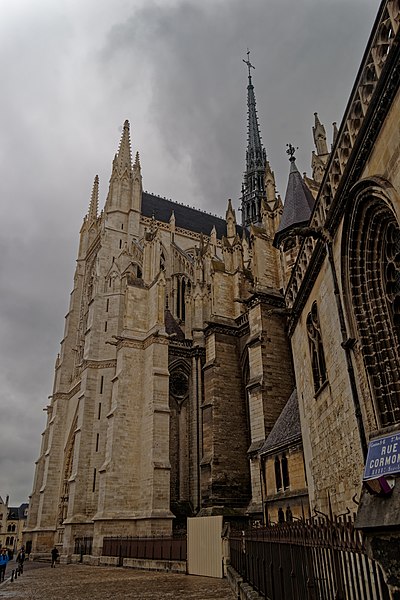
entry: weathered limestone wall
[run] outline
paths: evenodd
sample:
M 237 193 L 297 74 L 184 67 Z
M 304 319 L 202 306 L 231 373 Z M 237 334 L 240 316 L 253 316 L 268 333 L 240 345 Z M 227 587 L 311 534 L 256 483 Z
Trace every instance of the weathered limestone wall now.
M 315 507 L 323 512 L 328 511 L 328 496 L 330 497 L 333 511 L 337 513 L 345 512 L 347 508 L 354 509 L 353 495 L 360 492 L 360 476 L 363 466 L 363 460 L 345 358 L 345 352 L 341 346 L 340 325 L 334 297 L 332 274 L 328 261 L 326 259 L 298 323 L 292 339 L 292 347 L 298 395 L 311 508 Z M 315 394 L 313 380 L 309 344 L 306 327 L 306 320 L 313 301 L 317 302 L 321 333 L 327 371 L 328 382 Z M 335 247 L 335 256 L 339 251 L 339 243 Z
M 217 330 L 210 332 L 206 339 L 206 363 L 204 367 L 204 399 L 202 407 L 203 427 L 203 458 L 201 464 L 202 482 L 202 504 L 206 507 L 217 505 L 236 507 L 243 506 L 249 499 L 249 469 L 246 454 L 249 442 L 246 420 L 246 406 L 239 359 L 237 337 Z
M 249 450 L 251 465 L 252 503 L 249 508 L 250 512 L 262 512 L 262 499 L 260 483 L 260 467 L 258 457 L 256 453 L 271 430 L 294 388 L 294 381 L 290 348 L 285 331 L 285 319 L 274 306 L 266 301 L 256 301 L 249 309 L 249 338 L 247 342 L 249 373 L 249 380 L 247 384 L 248 405 L 251 443 Z

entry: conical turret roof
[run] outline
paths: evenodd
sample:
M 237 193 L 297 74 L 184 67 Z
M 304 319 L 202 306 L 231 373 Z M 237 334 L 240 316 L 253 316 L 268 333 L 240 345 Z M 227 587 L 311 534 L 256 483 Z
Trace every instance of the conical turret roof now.
M 297 168 L 293 152 L 290 157 L 291 164 L 290 169 L 288 182 L 281 221 L 274 240 L 275 246 L 284 233 L 294 227 L 308 222 L 314 205 L 314 199 Z

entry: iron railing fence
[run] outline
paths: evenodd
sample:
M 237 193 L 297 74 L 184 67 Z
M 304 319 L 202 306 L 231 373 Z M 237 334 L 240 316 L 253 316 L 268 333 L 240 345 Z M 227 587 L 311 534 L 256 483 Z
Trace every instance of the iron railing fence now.
M 232 533 L 230 537 L 230 562 L 234 569 L 255 589 L 268 600 L 389 600 L 390 595 L 379 566 L 366 555 L 361 532 L 355 529 L 352 518 L 337 517 L 330 519 L 314 518 L 309 520 L 266 528 Z
M 122 562 L 124 558 L 133 558 L 155 560 L 186 561 L 187 557 L 187 538 L 183 536 L 179 538 L 173 537 L 150 537 L 146 538 L 130 537 L 104 537 L 103 542 L 102 556 L 108 556 L 119 557 L 119 563 L 122 567 Z
M 82 563 L 83 555 L 91 555 L 92 551 L 93 537 L 79 537 L 74 539 L 74 554 L 79 554 L 81 558 L 80 559 Z

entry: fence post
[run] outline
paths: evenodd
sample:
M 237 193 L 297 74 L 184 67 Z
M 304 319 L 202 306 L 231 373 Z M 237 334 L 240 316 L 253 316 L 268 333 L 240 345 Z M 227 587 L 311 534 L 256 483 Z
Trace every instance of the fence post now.
M 307 596 L 308 600 L 317 600 L 317 598 L 315 586 L 315 582 L 312 557 L 311 556 L 312 550 L 309 546 L 305 546 L 306 562 L 306 566 L 307 578 L 306 582 L 307 590 Z

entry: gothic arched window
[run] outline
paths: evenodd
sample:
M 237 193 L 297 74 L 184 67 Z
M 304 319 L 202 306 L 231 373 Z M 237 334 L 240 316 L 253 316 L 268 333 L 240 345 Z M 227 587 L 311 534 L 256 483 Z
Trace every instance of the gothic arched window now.
M 400 422 L 400 356 L 399 352 L 400 334 L 400 230 L 396 217 L 382 188 L 370 182 L 363 182 L 364 188 L 356 196 L 352 204 L 352 214 L 347 223 L 348 233 L 345 239 L 346 245 L 343 252 L 347 265 L 347 273 L 349 278 L 351 301 L 350 305 L 354 315 L 357 328 L 357 335 L 375 403 L 375 409 L 379 416 L 380 426 L 386 426 Z
M 312 305 L 311 310 L 307 317 L 306 324 L 310 350 L 314 387 L 316 393 L 325 382 L 327 378 L 326 366 L 319 322 L 317 304 L 315 301 Z

